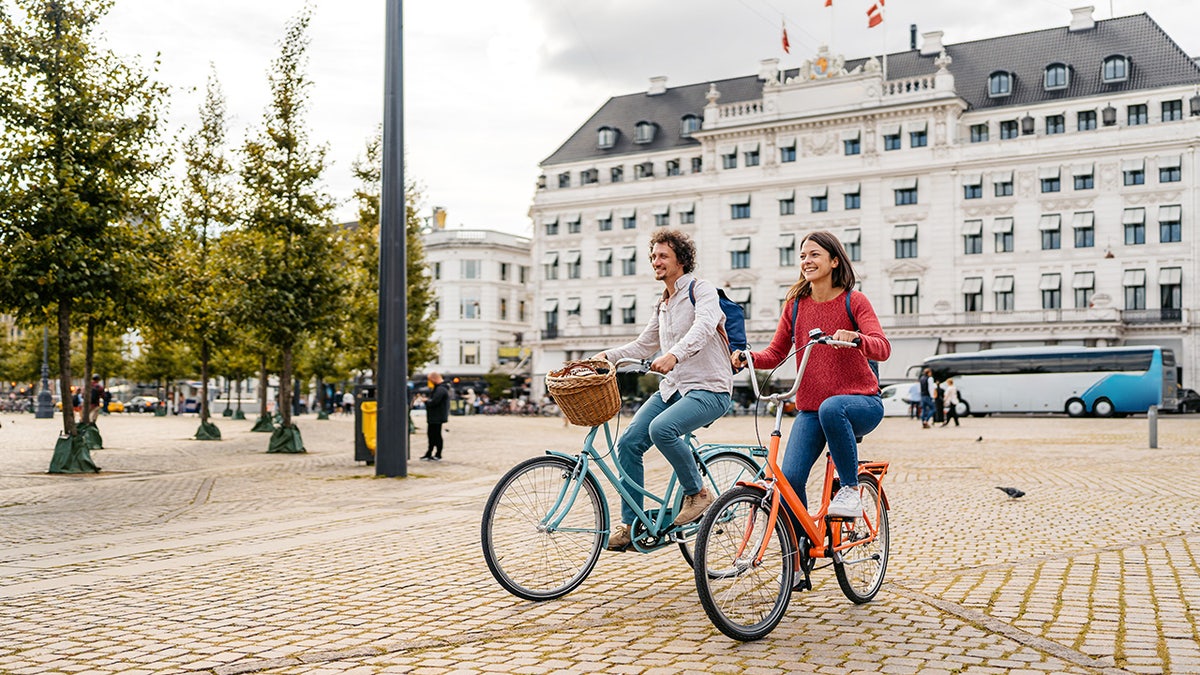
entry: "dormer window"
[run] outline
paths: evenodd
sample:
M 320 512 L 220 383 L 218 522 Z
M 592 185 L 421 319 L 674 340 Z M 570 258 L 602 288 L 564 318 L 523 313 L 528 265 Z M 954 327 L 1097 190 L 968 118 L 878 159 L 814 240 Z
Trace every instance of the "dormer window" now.
M 643 144 L 653 142 L 657 125 L 651 122 L 643 121 L 637 123 L 635 128 L 634 143 Z
M 597 144 L 599 149 L 607 149 L 612 148 L 615 144 L 617 139 L 618 133 L 616 129 L 609 127 L 603 127 L 599 129 Z
M 989 96 L 994 98 L 1010 96 L 1012 92 L 1013 78 L 1012 73 L 1004 71 L 997 71 L 990 75 L 988 81 L 988 92 Z
M 1119 55 L 1113 55 L 1104 59 L 1102 70 L 1102 80 L 1106 83 L 1113 83 L 1126 81 L 1129 76 L 1129 58 Z
M 697 116 L 692 114 L 688 114 L 681 117 L 680 136 L 689 136 L 693 133 L 701 129 L 701 119 Z
M 1069 84 L 1069 69 L 1065 64 L 1059 63 L 1055 63 L 1047 66 L 1044 75 L 1044 89 L 1048 91 L 1053 90 L 1058 90 L 1067 88 Z

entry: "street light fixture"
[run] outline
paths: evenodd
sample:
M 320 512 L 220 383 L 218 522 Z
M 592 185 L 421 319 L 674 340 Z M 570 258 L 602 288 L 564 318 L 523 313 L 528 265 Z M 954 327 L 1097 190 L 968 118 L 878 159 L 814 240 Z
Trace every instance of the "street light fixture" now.
M 49 419 L 53 417 L 53 409 L 52 396 L 49 389 L 48 341 L 48 330 L 44 325 L 43 330 L 43 358 L 41 368 L 41 390 L 38 395 L 37 404 L 35 411 L 35 419 Z

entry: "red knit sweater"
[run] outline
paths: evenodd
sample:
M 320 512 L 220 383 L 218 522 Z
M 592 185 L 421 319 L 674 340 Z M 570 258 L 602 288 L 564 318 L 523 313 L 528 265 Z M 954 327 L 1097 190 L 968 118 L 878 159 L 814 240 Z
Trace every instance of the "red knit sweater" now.
M 890 355 L 890 344 L 868 299 L 863 293 L 857 292 L 851 296 L 851 309 L 857 321 L 862 343 L 861 349 L 837 349 L 821 345 L 815 346 L 796 399 L 797 409 L 815 412 L 827 397 L 842 394 L 877 394 L 879 390 L 878 380 L 868 365 L 867 360 L 885 361 Z M 810 297 L 799 300 L 799 315 L 795 323 L 797 338 L 793 336 L 793 312 L 797 303 L 793 300 L 785 304 L 775 334 L 768 348 L 760 352 L 752 352 L 755 368 L 769 369 L 779 365 L 797 342 L 801 346 L 806 343 L 810 329 L 821 328 L 826 335 L 832 335 L 839 329 L 854 331 L 854 326 L 847 312 L 844 293 L 829 301 L 817 302 Z M 795 360 L 797 369 L 802 355 L 798 353 Z

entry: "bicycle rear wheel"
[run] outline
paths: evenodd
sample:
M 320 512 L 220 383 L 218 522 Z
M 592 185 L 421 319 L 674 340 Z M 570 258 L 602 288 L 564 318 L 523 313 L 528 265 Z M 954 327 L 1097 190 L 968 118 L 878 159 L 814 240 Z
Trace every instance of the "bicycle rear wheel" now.
M 873 476 L 865 474 L 859 476 L 860 496 L 863 508 L 863 515 L 853 520 L 836 520 L 832 523 L 839 528 L 837 533 L 842 544 L 870 538 L 874 528 L 876 537 L 873 541 L 855 546 L 844 551 L 834 566 L 839 585 L 847 598 L 857 604 L 863 604 L 873 599 L 880 589 L 884 580 L 888 560 L 890 539 L 888 513 L 881 496 L 878 483 Z
M 530 600 L 546 600 L 560 597 L 573 590 L 590 574 L 600 556 L 608 525 L 608 514 L 594 477 L 588 474 L 579 485 L 571 479 L 577 463 L 560 457 L 546 456 L 526 460 L 512 469 L 495 485 L 483 512 L 481 540 L 485 559 L 492 574 L 503 587 L 516 596 Z M 557 515 L 563 515 L 556 527 L 550 527 L 546 522 L 553 508 L 560 499 Z M 579 491 L 572 501 L 571 493 L 577 486 Z
M 761 469 L 750 457 L 738 452 L 729 451 L 718 453 L 706 459 L 700 464 L 703 486 L 713 491 L 714 497 L 719 496 L 734 486 L 739 481 L 752 481 L 759 475 Z M 694 559 L 689 547 L 691 539 L 678 542 L 682 555 L 689 566 L 694 566 Z
M 762 489 L 740 486 L 731 489 L 717 499 L 703 519 L 696 536 L 694 574 L 701 603 L 713 624 L 725 635 L 740 641 L 758 640 L 769 634 L 783 618 L 791 597 L 794 555 L 782 512 L 771 532 L 766 531 L 770 511 L 762 503 Z M 753 563 L 763 540 L 769 534 L 770 539 L 761 563 Z

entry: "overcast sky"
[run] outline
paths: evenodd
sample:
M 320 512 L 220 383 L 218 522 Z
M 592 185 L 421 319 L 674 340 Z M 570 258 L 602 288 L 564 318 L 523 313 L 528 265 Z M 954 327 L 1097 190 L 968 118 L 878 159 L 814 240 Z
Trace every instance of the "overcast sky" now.
M 779 57 L 783 67 L 796 67 L 823 43 L 849 58 L 908 48 L 908 24 L 917 23 L 919 32 L 942 30 L 947 44 L 1066 25 L 1078 0 L 889 0 L 884 24 L 868 30 L 865 13 L 874 0 L 835 0 L 831 11 L 819 0 L 606 0 L 587 4 L 568 0 L 409 0 L 404 3 L 404 60 L 406 176 L 424 189 L 424 214 L 435 204 L 447 209 L 449 227 L 485 228 L 529 235 L 528 214 L 540 163 L 610 97 L 644 90 L 651 76 L 667 76 L 669 87 L 757 73 L 760 59 Z M 249 129 L 260 124 L 268 99 L 266 75 L 287 21 L 304 8 L 304 0 L 118 0 L 101 25 L 110 48 L 151 68 L 158 53 L 157 78 L 172 88 L 169 137 L 195 124 L 210 64 L 214 65 L 224 90 L 231 119 L 230 144 L 240 147 Z M 328 144 L 331 165 L 325 176 L 327 190 L 342 202 L 337 218 L 354 220 L 352 164 L 382 119 L 385 0 L 314 0 L 308 73 L 314 83 L 308 119 L 313 141 Z M 1096 19 L 1146 12 L 1192 56 L 1200 55 L 1200 4 L 1187 0 L 1103 0 L 1094 4 Z M 781 24 L 786 21 L 792 53 L 781 52 Z

